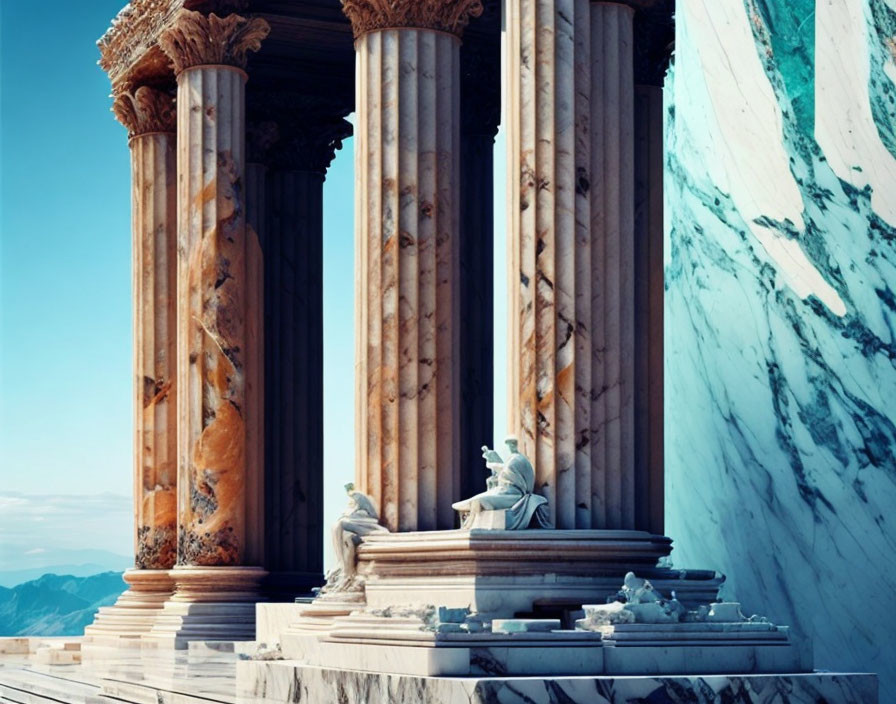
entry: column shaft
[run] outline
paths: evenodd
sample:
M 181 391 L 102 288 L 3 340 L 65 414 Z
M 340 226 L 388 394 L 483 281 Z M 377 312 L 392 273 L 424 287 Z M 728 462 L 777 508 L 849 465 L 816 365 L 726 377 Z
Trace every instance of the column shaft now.
M 657 534 L 664 533 L 664 446 L 663 383 L 664 379 L 663 330 L 664 289 L 663 248 L 663 87 L 639 84 L 635 89 L 634 115 L 635 221 L 636 342 L 635 346 L 636 384 L 635 394 L 637 507 L 639 525 Z
M 248 462 L 257 454 L 247 448 L 248 419 L 259 410 L 257 395 L 248 388 L 259 364 L 256 322 L 249 321 L 248 245 L 242 192 L 244 129 L 244 72 L 229 66 L 196 66 L 182 71 L 178 77 L 178 173 L 179 255 L 178 360 L 179 467 L 178 488 L 179 535 L 178 564 L 201 566 L 231 566 L 258 563 L 259 553 L 258 536 L 247 531 L 247 494 L 251 474 L 261 470 Z
M 461 47 L 460 212 L 460 344 L 461 395 L 462 399 L 460 441 L 461 491 L 463 496 L 472 496 L 484 490 L 485 476 L 480 447 L 492 444 L 494 428 L 494 231 L 494 138 L 497 133 L 501 107 L 500 38 L 468 36 Z
M 118 120 L 128 128 L 130 139 L 132 187 L 132 247 L 134 383 L 134 439 L 135 569 L 125 571 L 124 580 L 129 586 L 114 605 L 100 608 L 85 632 L 84 661 L 94 657 L 92 645 L 105 639 L 133 638 L 149 633 L 166 599 L 170 597 L 174 586 L 169 571 L 176 561 L 176 519 L 177 443 L 176 386 L 176 168 L 174 102 L 170 94 L 141 85 L 132 92 L 117 90 L 113 110 Z
M 134 325 L 135 499 L 136 534 L 135 567 L 149 569 L 169 569 L 174 566 L 176 557 L 177 416 L 176 411 L 176 170 L 175 137 L 173 133 L 154 132 L 135 136 L 130 140 L 132 177 L 132 233 Z
M 446 33 L 424 29 L 406 28 L 368 32 L 356 39 L 357 63 L 356 101 L 358 136 L 356 152 L 357 312 L 357 479 L 361 490 L 371 495 L 379 506 L 381 519 L 391 530 L 422 530 L 453 527 L 455 519 L 451 504 L 459 495 L 458 440 L 459 436 L 458 301 L 459 39 Z
M 549 499 L 553 520 L 558 528 L 636 528 L 635 503 L 633 383 L 634 322 L 631 9 L 623 5 L 572 0 L 509 0 L 506 35 L 511 253 L 510 261 L 509 404 L 511 430 L 519 434 L 523 451 L 535 464 L 537 489 Z
M 275 170 L 269 174 L 269 214 L 265 248 L 266 367 L 268 371 L 265 396 L 267 415 L 275 421 L 266 426 L 266 495 L 265 568 L 271 573 L 272 587 L 293 595 L 321 583 L 323 568 L 323 427 L 323 325 L 322 300 L 323 174 L 315 171 Z
M 462 401 L 460 436 L 461 491 L 464 496 L 472 496 L 484 490 L 485 478 L 481 456 L 481 445 L 492 445 L 493 426 L 494 332 L 493 305 L 494 291 L 493 258 L 494 220 L 493 187 L 493 154 L 494 138 L 492 134 L 462 133 L 461 138 L 461 237 L 459 258 L 461 283 L 459 300 L 461 325 L 459 331 Z

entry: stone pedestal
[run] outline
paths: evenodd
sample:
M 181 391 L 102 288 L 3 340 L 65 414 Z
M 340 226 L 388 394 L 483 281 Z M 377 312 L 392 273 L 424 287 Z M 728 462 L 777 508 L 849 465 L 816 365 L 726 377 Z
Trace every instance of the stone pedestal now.
M 375 0 L 353 0 L 343 4 L 356 35 L 357 68 L 356 87 L 356 242 L 357 470 L 358 487 L 373 498 L 383 524 L 393 530 L 421 530 L 453 527 L 455 519 L 451 504 L 460 494 L 459 445 L 460 385 L 457 365 L 460 317 L 459 297 L 459 35 L 471 12 L 482 10 L 474 0 L 436 6 L 430 3 L 386 3 Z
M 366 577 L 366 602 L 371 608 L 427 603 L 449 607 L 467 607 L 490 618 L 511 618 L 522 612 L 540 611 L 545 613 L 560 610 L 566 605 L 603 602 L 616 594 L 626 572 L 632 570 L 649 579 L 664 595 L 675 591 L 682 603 L 695 605 L 715 600 L 723 578 L 712 571 L 673 570 L 655 567 L 658 560 L 671 552 L 671 539 L 639 531 L 533 530 L 520 531 L 462 530 L 369 535 L 358 549 L 358 572 Z

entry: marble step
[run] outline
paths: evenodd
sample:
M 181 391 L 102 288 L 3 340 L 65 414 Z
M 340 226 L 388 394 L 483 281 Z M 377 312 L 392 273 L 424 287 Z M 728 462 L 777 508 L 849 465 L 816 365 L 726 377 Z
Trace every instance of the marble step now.
M 99 687 L 95 684 L 83 681 L 83 676 L 71 679 L 61 674 L 53 674 L 27 669 L 2 668 L 0 672 L 0 702 L 19 704 L 92 704 L 99 693 Z

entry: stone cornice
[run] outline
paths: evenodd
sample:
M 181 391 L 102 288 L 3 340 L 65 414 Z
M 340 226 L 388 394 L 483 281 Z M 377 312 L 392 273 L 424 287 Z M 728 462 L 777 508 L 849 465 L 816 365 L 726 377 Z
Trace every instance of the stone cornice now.
M 385 29 L 402 28 L 413 28 L 430 29 L 445 32 L 460 37 L 471 18 L 480 16 L 484 10 L 481 0 L 342 0 L 343 11 L 351 22 L 354 35 L 356 39 L 369 32 Z
M 258 17 L 248 18 L 233 14 L 221 17 L 213 13 L 205 15 L 197 11 L 181 9 L 170 26 L 161 33 L 158 40 L 159 45 L 171 61 L 176 75 L 191 67 L 202 65 L 227 65 L 245 69 L 248 52 L 260 50 L 262 40 L 269 34 L 270 26 L 266 20 Z
M 110 76 L 114 83 L 117 77 L 154 43 L 159 31 L 183 5 L 183 0 L 132 0 L 118 14 L 113 20 L 110 27 L 97 43 L 101 56 L 99 64 Z
M 180 9 L 193 10 L 223 15 L 244 10 L 248 5 L 248 0 L 131 0 L 113 20 L 110 27 L 97 42 L 100 53 L 99 65 L 108 75 L 113 85 L 120 89 L 128 89 L 147 80 L 154 84 L 167 82 L 159 78 L 171 72 L 168 60 L 158 47 L 158 36 L 174 22 Z M 136 71 L 140 76 L 132 75 Z
M 126 127 L 130 138 L 153 132 L 165 132 L 174 133 L 176 129 L 176 110 L 174 98 L 168 93 L 145 86 L 141 86 L 132 92 L 126 91 L 118 92 L 115 96 L 112 110 L 119 122 Z

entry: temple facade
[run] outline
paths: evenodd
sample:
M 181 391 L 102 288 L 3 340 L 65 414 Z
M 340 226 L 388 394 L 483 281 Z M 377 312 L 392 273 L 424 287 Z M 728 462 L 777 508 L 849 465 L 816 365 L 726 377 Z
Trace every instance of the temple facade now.
M 393 532 L 455 529 L 453 503 L 477 490 L 482 474 L 479 447 L 492 435 L 493 141 L 502 111 L 509 135 L 510 311 L 508 322 L 511 428 L 535 467 L 537 492 L 548 499 L 549 521 L 559 529 L 627 529 L 662 534 L 662 267 L 662 77 L 673 37 L 670 2 L 510 2 L 506 6 L 503 70 L 498 2 L 147 2 L 129 4 L 98 43 L 112 85 L 115 117 L 126 127 L 132 157 L 133 213 L 136 546 L 128 600 L 249 604 L 259 599 L 290 600 L 322 584 L 322 188 L 334 152 L 353 129 L 356 142 L 356 485 L 374 501 L 383 525 Z
M 100 40 L 101 65 L 111 80 L 114 115 L 125 126 L 131 153 L 134 322 L 134 404 L 135 563 L 125 576 L 130 589 L 85 631 L 83 655 L 100 663 L 105 649 L 171 654 L 208 648 L 246 655 L 235 667 L 239 701 L 669 701 L 683 693 L 694 701 L 771 702 L 768 692 L 795 692 L 795 701 L 872 702 L 874 677 L 814 674 L 811 652 L 784 627 L 718 598 L 724 577 L 712 569 L 672 569 L 664 526 L 663 415 L 663 83 L 675 40 L 672 0 L 133 0 Z M 335 152 L 350 134 L 355 139 L 355 482 L 348 486 L 348 507 L 335 526 L 323 526 L 323 333 L 322 290 L 323 186 Z M 483 447 L 492 434 L 494 335 L 507 335 L 508 450 Z M 492 330 L 494 208 L 507 211 L 507 331 Z M 493 142 L 500 122 L 506 128 L 508 189 L 505 202 L 493 203 Z M 102 694 L 137 701 L 138 697 L 106 673 Z M 323 540 L 331 538 L 339 564 L 324 578 Z

